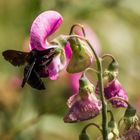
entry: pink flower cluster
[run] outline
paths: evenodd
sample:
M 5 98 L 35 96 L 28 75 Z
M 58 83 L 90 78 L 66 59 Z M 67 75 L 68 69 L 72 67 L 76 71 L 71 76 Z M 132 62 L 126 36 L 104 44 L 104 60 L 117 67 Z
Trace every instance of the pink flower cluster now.
M 83 46 L 79 49 L 78 44 L 75 49 L 71 46 L 75 43 L 74 41 L 76 40 L 72 40 L 72 43 L 68 41 L 67 40 L 67 36 L 64 36 L 65 39 L 60 41 L 64 42 L 61 44 L 58 42 L 53 40 L 49 41 L 49 37 L 59 28 L 63 20 L 62 16 L 57 12 L 55 11 L 46 11 L 42 13 L 34 20 L 34 21 L 31 27 L 30 34 L 30 50 L 39 50 L 39 51 L 48 49 L 53 48 L 55 48 L 59 52 L 55 55 L 54 55 L 49 65 L 47 65 L 42 73 L 42 75 L 48 77 L 52 80 L 56 80 L 58 78 L 59 72 L 67 66 L 69 67 L 67 71 L 72 71 L 72 74 L 69 74 L 70 82 L 73 89 L 73 93 L 75 93 L 75 95 L 71 96 L 68 101 L 68 104 L 69 110 L 64 119 L 65 122 L 73 122 L 85 120 L 92 118 L 98 115 L 100 111 L 101 107 L 101 104 L 94 94 L 93 88 L 91 91 L 91 85 L 92 84 L 88 82 L 87 78 L 84 82 L 86 81 L 87 83 L 83 85 L 85 86 L 79 84 L 82 79 L 82 74 L 84 69 L 90 66 L 90 64 L 94 61 L 94 57 L 91 50 L 90 49 L 86 43 L 82 40 L 78 40 L 81 44 L 79 45 Z M 105 96 L 108 100 L 109 99 L 113 97 L 121 97 L 127 100 L 128 100 L 128 98 L 126 93 L 118 81 L 119 80 L 115 80 L 109 83 L 108 83 L 107 87 L 104 87 Z M 86 26 L 85 27 L 86 37 L 87 37 L 89 41 L 93 46 L 97 53 L 98 55 L 100 51 L 100 49 L 99 44 L 94 33 L 94 32 L 91 31 L 90 27 Z M 111 102 L 114 106 L 119 107 L 126 107 L 124 103 L 120 101 L 116 100 L 115 100 Z M 82 32 L 77 27 L 74 31 L 75 35 L 83 36 Z M 73 69 L 77 72 L 73 74 L 72 68 Z M 78 63 L 80 68 L 77 69 L 78 65 Z M 78 51 L 81 50 L 81 52 Z M 83 67 L 82 65 L 83 62 Z M 96 91 L 97 93 L 97 88 Z

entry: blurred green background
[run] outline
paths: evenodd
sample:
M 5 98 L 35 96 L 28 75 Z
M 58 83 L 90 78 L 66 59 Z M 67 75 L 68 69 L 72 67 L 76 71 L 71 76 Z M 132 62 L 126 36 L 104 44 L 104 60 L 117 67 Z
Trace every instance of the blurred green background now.
M 101 45 L 101 54 L 110 53 L 116 57 L 120 65 L 120 72 L 119 79 L 126 90 L 130 98 L 130 102 L 140 111 L 140 44 L 140 0 L 0 0 L 0 50 L 1 52 L 7 49 L 27 50 L 29 39 L 29 33 L 32 22 L 37 15 L 46 10 L 56 10 L 62 14 L 64 21 L 56 35 L 61 33 L 68 34 L 71 26 L 75 23 L 81 23 L 88 24 L 94 31 Z M 45 83 L 48 88 L 44 91 L 39 91 L 32 89 L 27 85 L 21 90 L 20 85 L 23 69 L 23 67 L 19 68 L 14 67 L 3 59 L 2 55 L 0 55 L 0 65 L 1 63 L 0 72 L 0 140 L 76 140 L 83 126 L 89 122 L 99 122 L 101 125 L 100 116 L 92 120 L 74 124 L 65 124 L 63 121 L 63 117 L 67 109 L 66 102 L 68 98 L 72 93 L 69 84 L 69 80 L 65 74 L 56 81 L 50 81 L 45 79 Z M 93 140 L 94 139 L 101 134 L 92 127 L 87 130 Z M 113 111 L 115 112 L 117 118 L 121 116 L 124 110 L 122 109 L 118 109 Z M 45 115 L 41 117 L 37 114 L 45 113 Z

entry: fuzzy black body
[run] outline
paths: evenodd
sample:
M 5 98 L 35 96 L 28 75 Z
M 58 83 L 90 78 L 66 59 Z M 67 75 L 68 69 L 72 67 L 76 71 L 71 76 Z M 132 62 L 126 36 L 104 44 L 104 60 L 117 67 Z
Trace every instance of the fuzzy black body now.
M 52 59 L 55 54 L 55 50 L 54 48 L 50 48 L 43 51 L 33 50 L 29 52 L 24 52 L 13 50 L 9 50 L 5 51 L 2 53 L 5 59 L 5 60 L 9 61 L 12 65 L 16 66 L 20 66 L 26 64 L 25 68 L 24 69 L 24 76 L 21 87 L 22 86 L 23 88 L 26 82 L 33 88 L 37 88 L 35 89 L 41 90 L 45 89 L 45 86 L 42 80 L 41 79 L 42 75 L 45 75 L 46 78 L 48 75 L 47 71 L 47 67 L 52 60 Z M 45 71 L 45 74 L 42 73 Z

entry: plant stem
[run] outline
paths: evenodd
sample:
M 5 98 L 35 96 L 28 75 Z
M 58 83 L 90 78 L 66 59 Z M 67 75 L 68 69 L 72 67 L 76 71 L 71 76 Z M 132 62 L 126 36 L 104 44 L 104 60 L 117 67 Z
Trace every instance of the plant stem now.
M 96 52 L 93 47 L 88 40 L 89 39 L 87 39 L 84 37 L 83 37 L 76 35 L 72 35 L 68 37 L 70 38 L 68 39 L 73 38 L 79 38 L 86 41 L 89 46 L 91 49 L 96 59 L 98 70 L 99 71 L 98 76 L 99 88 L 101 101 L 102 103 L 102 130 L 103 140 L 108 140 L 108 124 L 107 109 L 107 103 L 104 96 L 104 93 L 103 80 L 102 76 L 103 72 L 102 64 L 101 60 L 98 56 Z
M 98 78 L 99 86 L 100 96 L 102 104 L 102 130 L 103 140 L 108 140 L 108 124 L 107 109 L 107 104 L 105 100 L 104 93 L 103 80 L 102 76 L 103 72 L 101 60 L 96 53 L 94 49 L 91 44 L 90 44 L 88 40 L 86 40 L 87 44 L 89 45 L 95 56 L 96 60 L 99 73 L 98 74 Z

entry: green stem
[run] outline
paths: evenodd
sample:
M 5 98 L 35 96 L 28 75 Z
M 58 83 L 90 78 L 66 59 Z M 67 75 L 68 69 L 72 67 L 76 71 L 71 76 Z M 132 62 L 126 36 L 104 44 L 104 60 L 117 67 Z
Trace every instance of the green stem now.
M 87 39 L 84 37 L 83 37 L 76 35 L 72 35 L 68 37 L 70 38 L 68 39 L 73 38 L 79 38 L 86 41 L 89 46 L 91 49 L 96 59 L 98 70 L 99 71 L 98 76 L 99 88 L 100 92 L 100 96 L 102 104 L 102 130 L 103 140 L 108 140 L 108 124 L 107 109 L 107 103 L 104 96 L 104 92 L 103 81 L 102 73 L 103 75 L 102 61 L 98 56 L 96 52 L 93 47 L 88 40 L 89 39 Z
M 108 124 L 107 109 L 107 105 L 104 95 L 103 79 L 102 74 L 103 72 L 101 60 L 96 53 L 94 49 L 91 44 L 90 44 L 88 40 L 86 40 L 87 44 L 89 45 L 95 56 L 96 60 L 99 73 L 98 74 L 98 79 L 100 92 L 100 96 L 102 103 L 102 127 L 103 131 L 102 129 L 103 140 L 108 140 Z

